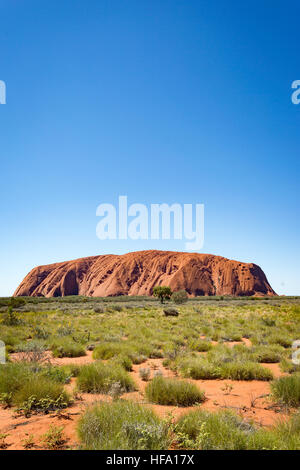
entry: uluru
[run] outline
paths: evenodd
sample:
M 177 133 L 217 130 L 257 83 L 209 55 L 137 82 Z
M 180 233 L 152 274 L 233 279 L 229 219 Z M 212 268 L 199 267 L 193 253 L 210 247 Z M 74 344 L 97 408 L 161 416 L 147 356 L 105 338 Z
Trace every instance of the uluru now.
M 257 264 L 239 262 L 215 255 L 194 253 L 150 250 L 127 253 L 122 255 L 100 255 L 35 267 L 27 275 L 16 290 L 13 296 L 34 296 L 55 297 L 73 295 L 78 295 L 98 297 L 128 295 L 151 295 L 154 285 L 168 285 L 174 291 L 185 289 L 190 296 L 217 295 L 248 296 L 271 296 L 276 295 L 261 268 Z

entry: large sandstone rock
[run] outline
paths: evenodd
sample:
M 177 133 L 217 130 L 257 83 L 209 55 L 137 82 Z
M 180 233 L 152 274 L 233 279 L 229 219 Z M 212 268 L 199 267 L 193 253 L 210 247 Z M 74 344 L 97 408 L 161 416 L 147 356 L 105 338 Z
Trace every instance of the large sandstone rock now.
M 151 250 L 130 253 L 122 255 L 105 255 L 83 258 L 75 260 L 36 267 L 26 276 L 15 292 L 14 296 L 40 296 L 51 297 L 73 295 L 99 296 L 136 295 L 151 295 L 153 287 L 157 285 L 169 285 L 173 291 L 184 289 L 192 296 L 209 295 L 276 295 L 260 267 L 252 263 L 244 263 L 227 259 L 219 256 L 195 253 L 187 253 Z

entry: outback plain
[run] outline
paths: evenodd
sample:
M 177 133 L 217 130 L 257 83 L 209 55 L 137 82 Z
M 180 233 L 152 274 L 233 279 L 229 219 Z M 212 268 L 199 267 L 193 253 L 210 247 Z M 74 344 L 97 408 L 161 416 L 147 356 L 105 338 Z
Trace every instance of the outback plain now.
M 228 296 L 187 298 L 174 297 L 163 303 L 154 297 L 128 296 L 99 298 L 95 297 L 70 296 L 58 298 L 22 297 L 0 299 L 0 339 L 5 344 L 6 363 L 0 365 L 0 449 L 104 449 L 174 449 L 250 449 L 257 450 L 300 449 L 300 366 L 292 362 L 293 342 L 300 338 L 300 299 L 296 297 L 232 297 Z

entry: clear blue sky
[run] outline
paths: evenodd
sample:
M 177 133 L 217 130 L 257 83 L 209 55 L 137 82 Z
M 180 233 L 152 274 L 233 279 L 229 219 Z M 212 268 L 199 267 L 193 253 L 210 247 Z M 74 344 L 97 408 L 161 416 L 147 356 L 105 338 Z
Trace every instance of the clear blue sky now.
M 300 78 L 299 54 L 300 34 L 300 6 L 298 1 L 127 0 L 0 0 L 1 42 L 0 78 L 7 84 L 7 105 L 0 105 L 1 206 L 0 273 L 0 295 L 10 295 L 29 270 L 36 265 L 105 253 L 118 253 L 151 248 L 183 251 L 183 241 L 100 241 L 96 236 L 96 207 L 103 202 L 116 203 L 118 195 L 127 194 L 130 203 L 205 203 L 205 241 L 203 252 L 259 264 L 278 293 L 300 295 L 299 216 L 299 189 L 300 107 L 291 103 L 291 83 Z

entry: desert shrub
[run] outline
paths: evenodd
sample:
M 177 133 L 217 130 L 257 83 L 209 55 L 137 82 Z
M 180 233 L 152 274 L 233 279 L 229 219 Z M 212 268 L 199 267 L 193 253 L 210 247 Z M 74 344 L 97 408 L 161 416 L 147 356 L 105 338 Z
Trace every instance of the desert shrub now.
M 79 374 L 82 366 L 77 364 L 69 364 L 67 365 L 58 366 L 61 371 L 62 369 L 65 375 L 66 373 L 66 376 L 75 377 L 77 377 Z
M 105 311 L 106 311 L 104 306 L 99 306 L 101 305 L 94 307 L 94 312 L 97 313 L 105 313 Z
M 276 326 L 276 320 L 272 318 L 268 317 L 262 317 L 261 320 L 264 325 L 269 327 L 273 327 Z
M 163 371 L 159 369 L 157 370 L 155 370 L 153 376 L 156 377 L 162 377 L 163 375 Z
M 172 301 L 177 304 L 182 304 L 188 301 L 188 295 L 186 291 L 184 290 L 179 290 L 181 291 L 174 292 L 171 297 Z
M 84 348 L 82 344 L 69 340 L 65 340 L 61 341 L 57 341 L 52 344 L 51 347 L 52 352 L 54 357 L 62 358 L 63 357 L 78 357 L 86 355 L 85 349 Z
M 280 369 L 284 372 L 291 374 L 295 372 L 300 372 L 300 365 L 298 364 L 293 364 L 292 361 L 287 359 L 288 358 L 283 358 L 280 363 Z
M 164 311 L 164 315 L 167 316 L 175 316 L 175 317 L 179 316 L 179 311 L 177 309 L 173 308 L 169 307 L 171 308 L 166 308 L 162 311 Z
M 110 306 L 106 308 L 106 312 L 112 313 L 115 312 L 119 312 L 123 311 L 123 306 L 117 305 L 110 305 Z
M 68 370 L 65 368 L 57 366 L 47 366 L 41 370 L 41 375 L 53 381 L 58 383 L 65 384 L 69 383 L 72 376 L 71 370 Z
M 123 343 L 119 342 L 106 342 L 98 345 L 93 351 L 93 358 L 96 359 L 101 359 L 105 360 L 110 359 L 123 353 L 127 345 L 123 345 Z
M 209 351 L 212 347 L 211 343 L 208 341 L 199 339 L 197 340 L 191 340 L 188 345 L 191 350 L 194 351 L 201 352 L 205 352 Z
M 39 325 L 35 325 L 32 330 L 32 337 L 35 338 L 39 340 L 45 340 L 49 337 L 51 333 L 45 328 Z
M 63 324 L 59 326 L 56 332 L 56 335 L 59 337 L 63 337 L 72 335 L 74 332 L 74 328 L 69 324 Z
M 14 311 L 12 306 L 9 306 L 6 313 L 3 315 L 2 324 L 6 325 L 7 326 L 17 326 L 21 324 L 22 322 L 21 320 L 15 311 Z
M 132 371 L 132 361 L 129 357 L 124 354 L 122 354 L 120 355 L 115 357 L 110 360 L 113 364 L 118 364 L 123 367 L 126 371 Z
M 284 349 L 282 346 L 275 344 L 274 345 L 266 346 L 259 346 L 253 347 L 250 351 L 253 355 L 253 359 L 257 361 L 257 362 L 266 363 L 277 363 L 281 360 Z
M 126 356 L 135 364 L 139 364 L 145 361 L 151 354 L 153 348 L 137 343 L 133 344 L 123 341 L 117 342 L 106 342 L 102 343 L 96 347 L 93 351 L 93 359 L 101 359 L 105 360 L 120 356 L 121 355 Z
M 143 381 L 148 381 L 150 377 L 150 369 L 148 368 L 140 368 L 139 371 L 139 375 Z
M 119 382 L 121 385 L 124 392 L 132 391 L 135 387 L 133 381 L 123 367 L 117 365 L 112 368 L 110 364 L 106 365 L 100 362 L 98 363 L 82 366 L 77 379 L 77 385 L 80 391 L 90 393 L 108 393 L 114 383 Z
M 62 385 L 40 376 L 33 376 L 28 380 L 22 386 L 15 394 L 13 399 L 14 403 L 20 407 L 26 406 L 27 408 L 30 402 L 31 409 L 41 409 L 46 410 L 64 407 L 66 407 L 70 401 L 69 395 L 64 390 Z
M 153 411 L 130 401 L 119 400 L 112 403 L 101 403 L 88 408 L 80 420 L 78 426 L 78 432 L 83 448 L 91 450 L 161 450 L 169 448 L 168 430 L 167 426 L 155 415 Z
M 299 450 L 300 446 L 300 413 L 298 412 L 293 415 L 291 419 L 278 421 L 275 425 L 268 429 L 262 428 L 248 436 L 247 449 L 252 450 Z
M 68 394 L 64 391 L 63 386 L 44 376 L 39 372 L 34 372 L 32 368 L 22 363 L 10 363 L 0 367 L 0 394 L 10 398 L 11 403 L 18 406 L 23 409 L 40 409 L 47 410 L 67 406 L 70 400 Z
M 198 380 L 203 379 L 201 380 L 217 379 L 221 377 L 221 369 L 217 366 L 210 362 L 204 359 L 195 357 L 196 358 L 184 358 L 178 361 L 177 366 L 181 374 L 185 377 L 189 377 Z
M 277 344 L 285 348 L 287 348 L 291 347 L 293 341 L 292 338 L 285 334 L 275 333 L 268 337 L 268 340 L 269 344 Z
M 252 362 L 230 362 L 224 364 L 221 368 L 221 376 L 223 379 L 242 380 L 257 380 L 268 381 L 273 379 L 273 373 L 268 369 Z
M 236 341 L 241 341 L 242 339 L 242 335 L 240 332 L 234 331 L 226 331 L 222 336 L 221 334 L 221 338 L 223 341 L 227 341 L 231 342 Z
M 11 393 L 13 394 L 19 390 L 23 385 L 32 376 L 32 372 L 31 368 L 27 365 L 23 363 L 7 363 L 0 366 L 0 394 L 5 393 Z
M 144 355 L 140 353 L 136 352 L 132 352 L 131 354 L 130 352 L 130 359 L 132 360 L 133 364 L 137 364 L 137 365 L 142 363 L 146 361 L 147 359 L 148 358 Z
M 292 406 L 296 407 L 300 405 L 300 373 L 288 376 L 280 377 L 279 379 L 275 380 L 271 383 L 271 389 L 273 397 L 280 402 L 289 405 L 287 406 Z
M 213 413 L 199 409 L 190 412 L 179 419 L 176 426 L 175 430 L 179 445 L 185 448 L 205 450 L 242 450 L 247 448 L 247 436 L 255 430 L 250 424 L 245 422 L 234 413 L 228 410 Z
M 42 443 L 43 441 L 45 447 L 50 450 L 54 450 L 61 449 L 65 442 L 63 431 L 64 427 L 62 426 L 57 426 L 51 425 L 48 430 L 42 437 Z
M 163 405 L 190 406 L 196 403 L 202 403 L 205 399 L 205 395 L 203 391 L 199 390 L 197 386 L 188 382 L 184 381 L 157 376 L 148 384 L 145 391 L 147 397 L 150 402 Z

